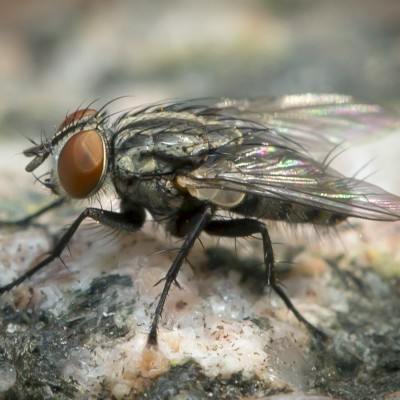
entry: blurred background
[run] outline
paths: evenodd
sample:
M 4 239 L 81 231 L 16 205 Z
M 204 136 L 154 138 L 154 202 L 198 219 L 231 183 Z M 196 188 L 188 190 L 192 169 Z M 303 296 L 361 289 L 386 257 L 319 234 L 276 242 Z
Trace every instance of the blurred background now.
M 51 0 L 2 0 L 0 4 L 0 107 L 1 137 L 14 137 L 20 133 L 34 138 L 42 130 L 52 133 L 68 111 L 97 99 L 101 105 L 119 96 L 133 96 L 115 103 L 116 109 L 158 100 L 212 96 L 232 96 L 236 97 L 267 96 L 305 92 L 337 92 L 351 94 L 365 100 L 398 107 L 400 100 L 400 2 L 396 0 L 349 0 L 345 2 L 300 0 L 245 0 L 161 1 L 129 0 L 70 0 L 62 2 Z

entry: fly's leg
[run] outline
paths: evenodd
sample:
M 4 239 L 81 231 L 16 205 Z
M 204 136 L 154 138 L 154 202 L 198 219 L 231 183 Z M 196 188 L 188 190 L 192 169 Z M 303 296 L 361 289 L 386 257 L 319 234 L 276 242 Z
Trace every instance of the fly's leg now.
M 211 221 L 204 230 L 211 235 L 216 235 L 228 237 L 242 237 L 260 233 L 262 237 L 264 256 L 264 262 L 266 266 L 267 285 L 271 287 L 282 300 L 290 311 L 294 314 L 299 321 L 304 324 L 309 331 L 315 336 L 317 336 L 325 340 L 327 337 L 325 333 L 313 325 L 306 319 L 301 314 L 295 307 L 289 298 L 276 280 L 274 269 L 274 256 L 273 249 L 269 234 L 265 224 L 257 220 L 246 218 L 239 219 L 224 221 Z
M 102 224 L 118 230 L 131 231 L 137 231 L 143 224 L 145 217 L 144 211 L 141 209 L 134 211 L 131 210 L 120 213 L 94 208 L 86 208 L 66 231 L 48 255 L 36 265 L 30 269 L 17 279 L 10 283 L 1 287 L 0 288 L 0 294 L 7 292 L 27 279 L 54 260 L 59 257 L 80 225 L 86 218 L 90 218 Z
M 165 281 L 164 287 L 162 292 L 154 314 L 147 342 L 148 347 L 157 346 L 157 334 L 158 326 L 168 293 L 173 282 L 175 282 L 178 274 L 183 263 L 194 243 L 211 220 L 213 214 L 213 210 L 211 206 L 206 206 L 206 208 L 191 217 L 185 225 L 185 232 L 189 226 L 193 229 L 188 231 L 186 238 L 178 254 L 163 280 Z
M 26 226 L 28 225 L 35 219 L 49 211 L 50 211 L 60 206 L 65 202 L 65 198 L 59 198 L 36 212 L 32 214 L 15 221 L 0 221 L 0 227 L 17 226 Z

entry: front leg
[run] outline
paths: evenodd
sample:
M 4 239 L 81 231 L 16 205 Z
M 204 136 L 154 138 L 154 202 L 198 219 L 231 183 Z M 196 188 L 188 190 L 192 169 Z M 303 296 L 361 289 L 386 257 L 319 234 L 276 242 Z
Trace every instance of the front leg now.
M 181 233 L 185 232 L 187 235 L 182 246 L 179 251 L 178 254 L 163 281 L 165 281 L 164 287 L 162 292 L 154 314 L 147 342 L 147 346 L 152 347 L 157 345 L 157 336 L 158 324 L 161 317 L 162 313 L 168 293 L 173 282 L 176 282 L 176 278 L 183 263 L 194 243 L 198 238 L 204 229 L 209 224 L 214 212 L 212 205 L 208 205 L 203 208 L 196 210 L 189 217 L 189 213 L 183 217 L 183 215 L 175 221 L 176 229 Z
M 44 267 L 60 256 L 74 234 L 80 225 L 86 218 L 90 218 L 104 225 L 117 230 L 130 231 L 135 231 L 141 228 L 144 222 L 145 214 L 143 210 L 139 208 L 137 211 L 127 210 L 121 213 L 113 212 L 91 207 L 85 209 L 65 232 L 56 244 L 47 257 L 31 268 L 21 276 L 9 284 L 0 287 L 0 294 L 7 292 L 27 279 Z
M 0 221 L 0 228 L 3 227 L 18 226 L 23 227 L 28 225 L 34 220 L 44 214 L 58 207 L 59 207 L 66 202 L 66 198 L 59 198 L 46 206 L 40 209 L 36 212 L 34 213 L 17 220 L 11 221 Z

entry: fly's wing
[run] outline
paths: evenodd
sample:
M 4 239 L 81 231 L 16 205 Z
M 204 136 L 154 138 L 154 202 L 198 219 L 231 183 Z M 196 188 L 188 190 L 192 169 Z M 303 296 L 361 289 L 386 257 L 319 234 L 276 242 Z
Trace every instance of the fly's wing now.
M 365 139 L 375 135 L 381 135 L 400 127 L 400 118 L 391 114 L 378 105 L 365 104 L 358 102 L 351 96 L 332 94 L 302 94 L 284 96 L 273 99 L 252 99 L 236 100 L 228 99 L 218 102 L 214 100 L 198 100 L 172 104 L 164 108 L 175 111 L 189 111 L 210 120 L 216 120 L 240 127 L 254 127 L 261 126 L 269 128 L 268 135 L 283 136 L 291 141 L 296 142 L 304 148 L 311 152 L 331 150 L 333 146 Z
M 350 216 L 376 220 L 383 220 L 392 221 L 400 219 L 400 197 L 391 194 L 378 187 L 358 179 L 348 178 L 325 165 L 296 150 L 275 144 L 261 144 L 263 133 L 255 133 L 236 146 L 221 148 L 219 152 L 212 155 L 200 166 L 191 171 L 182 174 L 184 185 L 189 191 L 204 191 L 211 189 L 222 191 L 254 194 L 260 196 L 275 198 L 286 201 L 313 207 L 346 216 Z
M 331 150 L 332 146 L 356 141 L 376 135 L 383 135 L 400 126 L 400 118 L 390 114 L 380 106 L 360 103 L 350 96 L 331 94 L 305 94 L 299 95 L 284 96 L 273 100 L 260 99 L 256 100 L 226 101 L 221 103 L 221 109 L 232 107 L 237 109 L 238 117 L 254 120 L 300 143 L 309 151 Z

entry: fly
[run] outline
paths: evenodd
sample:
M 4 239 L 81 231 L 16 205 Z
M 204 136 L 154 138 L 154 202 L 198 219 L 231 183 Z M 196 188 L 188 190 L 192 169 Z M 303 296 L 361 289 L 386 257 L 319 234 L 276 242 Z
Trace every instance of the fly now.
M 94 199 L 107 188 L 111 189 L 120 201 L 120 211 L 116 212 L 93 207 L 86 208 L 76 219 L 45 258 L 14 281 L 0 288 L 0 294 L 10 290 L 59 257 L 82 222 L 88 218 L 117 230 L 131 232 L 139 230 L 145 223 L 145 209 L 173 235 L 184 238 L 184 242 L 163 281 L 164 286 L 153 317 L 147 342 L 149 346 L 157 345 L 157 329 L 171 284 L 178 285 L 177 276 L 194 243 L 202 233 L 234 238 L 260 234 L 262 238 L 266 285 L 272 288 L 296 317 L 314 334 L 324 337 L 324 333 L 305 319 L 295 307 L 275 278 L 273 247 L 264 220 L 277 220 L 295 224 L 308 223 L 330 227 L 350 217 L 384 221 L 398 221 L 400 217 L 400 198 L 362 180 L 346 177 L 312 156 L 312 152 L 330 149 L 347 138 L 361 138 L 398 127 L 400 121 L 391 117 L 378 106 L 358 103 L 348 96 L 307 94 L 273 99 L 212 101 L 206 100 L 157 104 L 123 113 L 113 122 L 104 108 L 97 110 L 90 108 L 79 109 L 65 118 L 52 138 L 25 150 L 24 155 L 32 159 L 25 169 L 31 173 L 48 158 L 52 158 L 52 168 L 49 177 L 42 182 L 57 196 L 57 200 L 36 213 L 15 223 L 26 224 L 43 213 L 64 203 L 82 199 Z

